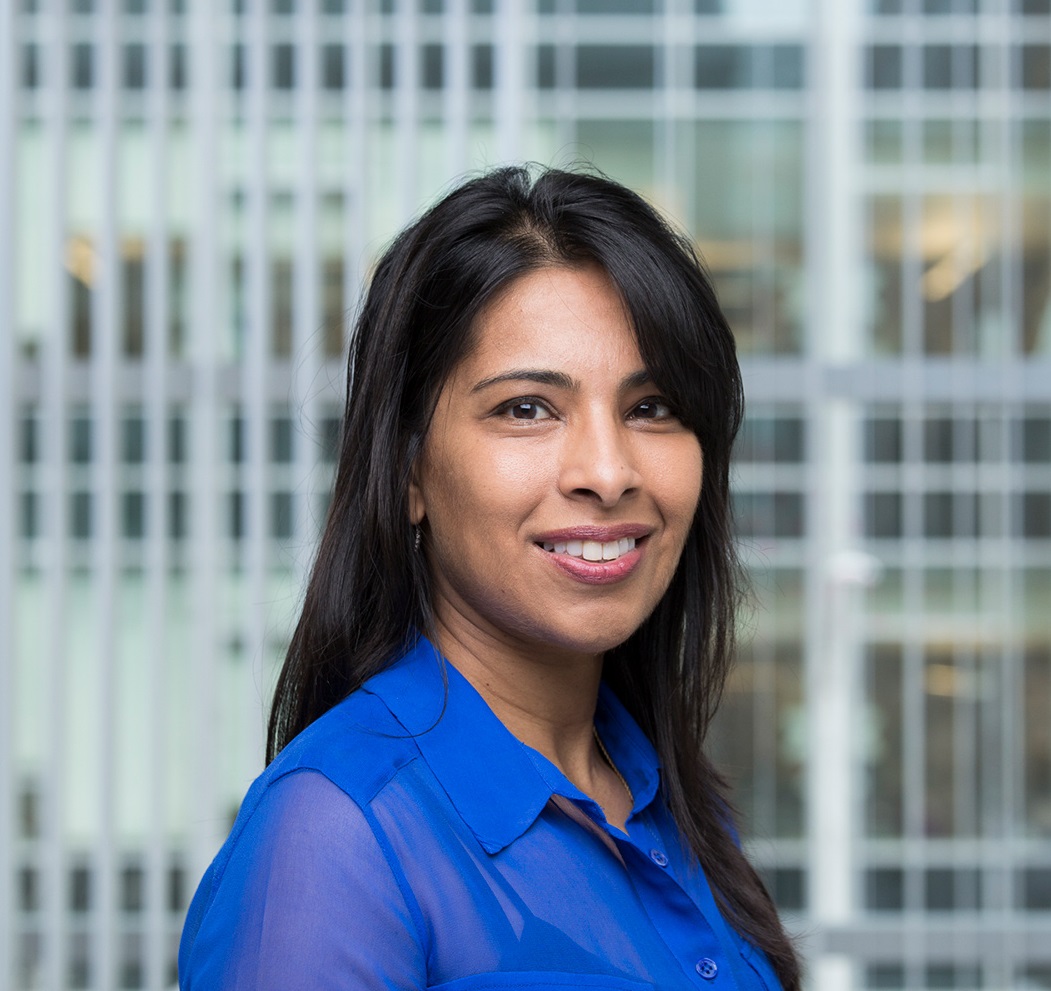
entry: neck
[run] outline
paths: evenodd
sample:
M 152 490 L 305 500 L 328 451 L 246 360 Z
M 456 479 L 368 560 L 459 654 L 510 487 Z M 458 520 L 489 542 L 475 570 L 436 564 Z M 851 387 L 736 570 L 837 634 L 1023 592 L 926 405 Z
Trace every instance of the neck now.
M 513 640 L 467 622 L 450 621 L 439 616 L 436 621 L 436 646 L 481 695 L 501 722 L 515 737 L 547 758 L 580 790 L 598 803 L 610 824 L 624 831 L 633 804 L 629 789 L 617 770 L 605 759 L 596 740 L 594 717 L 602 671 L 602 654 L 577 653 Z
M 436 632 L 440 651 L 483 697 L 494 713 L 514 736 L 549 759 L 574 782 L 590 768 L 593 756 L 593 723 L 602 669 L 602 655 L 581 655 L 520 643 L 473 628 L 438 620 Z

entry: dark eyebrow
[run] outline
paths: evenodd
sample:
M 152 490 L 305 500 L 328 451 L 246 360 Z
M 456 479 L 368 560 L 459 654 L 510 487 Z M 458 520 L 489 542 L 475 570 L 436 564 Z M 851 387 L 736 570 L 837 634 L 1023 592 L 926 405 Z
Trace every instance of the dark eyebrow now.
M 478 392 L 498 383 L 513 381 L 527 381 L 571 391 L 576 388 L 577 384 L 570 376 L 557 371 L 538 369 L 515 369 L 482 380 L 473 386 L 472 393 Z
M 642 369 L 627 376 L 622 383 L 622 388 L 627 389 L 634 389 L 654 383 L 652 377 L 647 369 Z
M 552 370 L 538 369 L 516 369 L 481 380 L 472 387 L 471 393 L 479 392 L 496 384 L 513 381 L 522 381 L 551 386 L 569 391 L 577 389 L 579 384 L 565 373 Z M 652 382 L 652 378 L 648 370 L 642 369 L 625 377 L 622 383 L 622 388 L 627 389 L 637 388 Z

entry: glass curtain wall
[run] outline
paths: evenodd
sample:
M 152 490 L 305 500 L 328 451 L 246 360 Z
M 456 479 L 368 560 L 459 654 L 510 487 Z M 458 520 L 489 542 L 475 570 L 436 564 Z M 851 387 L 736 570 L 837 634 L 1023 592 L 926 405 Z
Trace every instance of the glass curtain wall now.
M 223 839 L 247 784 L 262 767 L 265 712 L 329 494 L 338 435 L 345 341 L 362 281 L 390 235 L 461 174 L 503 162 L 590 163 L 652 199 L 695 238 L 738 337 L 749 404 L 734 480 L 739 535 L 755 594 L 741 618 L 741 652 L 711 745 L 736 784 L 745 841 L 808 956 L 813 989 L 1051 988 L 1051 236 L 1051 3 L 1041 0 L 25 0 L 0 8 L 0 269 L 0 953 L 0 985 L 13 988 L 171 988 L 178 932 L 194 883 Z

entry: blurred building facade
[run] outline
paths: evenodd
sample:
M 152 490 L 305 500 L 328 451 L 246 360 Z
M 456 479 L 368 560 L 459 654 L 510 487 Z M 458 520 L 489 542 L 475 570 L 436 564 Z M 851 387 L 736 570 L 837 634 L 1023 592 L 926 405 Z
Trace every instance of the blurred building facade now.
M 813 988 L 1051 988 L 1051 0 L 91 0 L 0 1 L 0 840 L 0 986 L 15 988 L 168 988 L 186 901 L 261 763 L 265 710 L 328 497 L 339 418 L 347 323 L 370 265 L 394 231 L 463 172 L 506 161 L 589 162 L 648 196 L 697 239 L 738 337 L 750 406 L 734 482 L 743 550 L 757 590 L 713 745 L 737 785 L 746 839 L 808 956 Z

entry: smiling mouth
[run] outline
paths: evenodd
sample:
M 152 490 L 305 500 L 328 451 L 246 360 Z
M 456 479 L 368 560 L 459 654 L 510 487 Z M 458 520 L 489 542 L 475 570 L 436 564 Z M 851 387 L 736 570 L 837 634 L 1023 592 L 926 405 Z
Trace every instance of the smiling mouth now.
M 556 554 L 561 554 L 591 562 L 613 561 L 635 549 L 636 538 L 628 537 L 606 542 L 587 540 L 574 540 L 555 542 L 543 542 L 541 545 L 545 551 Z

